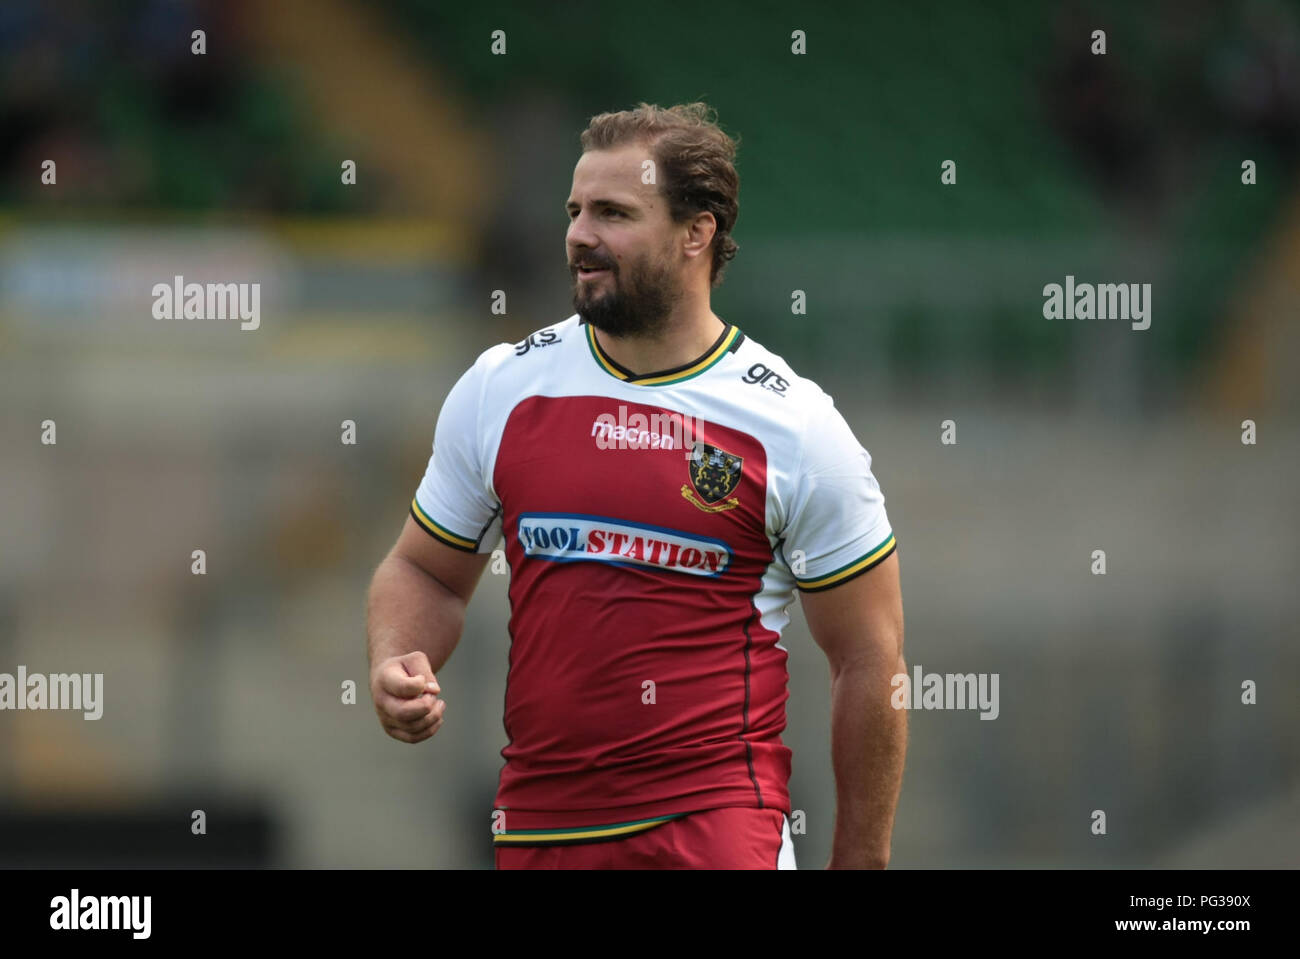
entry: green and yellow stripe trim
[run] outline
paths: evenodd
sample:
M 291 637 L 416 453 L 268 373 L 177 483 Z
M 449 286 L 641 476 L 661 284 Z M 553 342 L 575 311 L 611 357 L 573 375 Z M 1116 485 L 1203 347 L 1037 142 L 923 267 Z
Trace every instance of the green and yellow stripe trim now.
M 699 375 L 721 360 L 743 335 L 738 327 L 729 324 L 713 347 L 701 358 L 685 366 L 663 372 L 637 376 L 607 357 L 597 342 L 594 329 L 590 324 L 584 324 L 589 348 L 598 365 L 615 378 L 638 385 L 653 386 L 672 385 Z
M 880 544 L 864 556 L 826 575 L 815 579 L 801 580 L 796 577 L 796 584 L 800 590 L 807 592 L 818 591 L 830 588 L 869 570 L 886 558 L 896 549 L 896 540 L 892 533 Z
M 464 551 L 475 552 L 477 548 L 477 541 L 452 532 L 436 522 L 420 507 L 417 498 L 413 498 L 410 509 L 412 515 L 416 522 L 428 533 L 447 545 Z
M 621 838 L 634 833 L 642 832 L 668 821 L 679 818 L 686 813 L 679 813 L 664 816 L 621 823 L 588 827 L 568 827 L 561 829 L 514 830 L 494 835 L 494 843 L 504 844 L 582 843 Z

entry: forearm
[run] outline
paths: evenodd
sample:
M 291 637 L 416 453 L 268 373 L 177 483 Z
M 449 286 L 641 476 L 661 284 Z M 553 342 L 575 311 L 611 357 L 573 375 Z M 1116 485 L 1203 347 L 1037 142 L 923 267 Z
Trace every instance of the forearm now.
M 397 556 L 388 556 L 377 569 L 368 594 L 367 617 L 367 650 L 371 667 L 381 661 L 415 651 L 424 652 L 435 674 L 443 667 L 457 644 L 463 629 L 466 608 L 463 600 L 419 567 Z
M 901 785 L 907 742 L 907 711 L 891 706 L 892 676 L 907 669 L 901 658 L 885 670 L 877 664 L 848 666 L 832 674 L 831 707 L 832 758 L 837 798 L 832 854 L 829 868 L 883 868 L 888 864 L 895 811 Z

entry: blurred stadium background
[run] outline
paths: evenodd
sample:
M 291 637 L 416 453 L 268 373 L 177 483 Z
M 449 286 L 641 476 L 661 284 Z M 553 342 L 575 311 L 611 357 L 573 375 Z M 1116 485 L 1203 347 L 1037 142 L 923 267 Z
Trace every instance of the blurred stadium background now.
M 713 308 L 828 388 L 872 456 L 900 542 L 909 665 L 1000 674 L 1001 716 L 916 711 L 894 841 L 894 867 L 1300 866 L 1300 676 L 1296 472 L 1300 462 L 1300 7 L 1275 0 L 1090 4 L 714 5 L 446 4 L 346 0 L 58 2 L 5 0 L 0 26 L 0 672 L 104 672 L 105 714 L 0 712 L 0 864 L 491 867 L 490 816 L 504 738 L 506 576 L 484 575 L 461 646 L 440 676 L 450 712 L 437 738 L 414 749 L 383 736 L 367 694 L 363 603 L 370 575 L 402 527 L 447 389 L 481 350 L 571 315 L 562 209 L 587 118 L 640 102 L 708 101 L 741 144 L 740 249 Z M 827 665 L 797 615 L 789 631 L 794 806 L 808 815 L 795 849 L 802 869 L 825 865 L 833 817 Z M 155 321 L 150 288 L 178 274 L 197 282 L 261 282 L 261 329 L 242 333 L 236 321 Z M 1153 323 L 1044 321 L 1042 287 L 1070 274 L 1082 281 L 1152 283 Z M 790 315 L 791 290 L 808 291 L 808 316 Z M 1107 30 L 1107 55 L 1089 54 L 1091 30 Z M 791 30 L 807 31 L 808 55 L 790 55 Z M 1091 810 L 1107 811 L 1108 835 L 1090 835 Z M 939 445 L 943 419 L 957 421 L 958 445 Z M 208 835 L 190 835 L 192 809 L 207 811 Z M 957 186 L 939 185 L 943 160 L 957 161 Z M 40 444 L 42 420 L 57 421 L 58 445 Z M 1240 705 L 1244 679 L 1258 682 L 1258 705 Z M 490 313 L 492 290 L 508 292 L 508 315 Z M 1088 572 L 1096 548 L 1107 550 L 1108 575 Z M 489 55 L 494 29 L 506 31 L 507 55 Z M 1239 441 L 1246 418 L 1258 423 L 1258 446 Z M 1241 184 L 1242 160 L 1256 161 L 1258 184 Z M 357 422 L 357 445 L 339 442 L 344 419 Z M 207 575 L 189 572 L 196 548 L 207 551 Z M 359 685 L 355 707 L 339 702 L 346 679 Z M 207 54 L 191 54 L 193 29 L 206 31 Z M 41 184 L 44 160 L 57 161 L 57 184 Z M 340 183 L 346 159 L 357 162 L 356 185 Z

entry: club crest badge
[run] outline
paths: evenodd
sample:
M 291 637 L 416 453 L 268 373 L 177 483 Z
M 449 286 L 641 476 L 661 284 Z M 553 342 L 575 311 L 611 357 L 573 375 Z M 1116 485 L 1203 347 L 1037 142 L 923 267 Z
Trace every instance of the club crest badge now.
M 689 484 L 681 486 L 681 495 L 701 510 L 708 512 L 719 512 L 732 509 L 739 505 L 738 498 L 729 495 L 738 487 L 742 474 L 743 458 L 707 443 L 695 442 L 688 463 Z

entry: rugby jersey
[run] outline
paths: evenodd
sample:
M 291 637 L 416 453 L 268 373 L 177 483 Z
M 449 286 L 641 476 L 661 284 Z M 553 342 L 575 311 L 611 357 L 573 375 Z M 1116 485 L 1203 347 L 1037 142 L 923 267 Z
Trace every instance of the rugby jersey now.
M 630 835 L 691 811 L 727 806 L 789 809 L 790 750 L 782 742 L 787 694 L 786 648 L 779 643 L 796 590 L 827 590 L 876 566 L 897 548 L 870 458 L 823 390 L 731 324 L 699 359 L 672 370 L 635 376 L 603 352 L 591 328 L 576 315 L 514 343 L 487 349 L 450 390 L 436 423 L 432 455 L 409 509 L 427 533 L 456 549 L 488 554 L 502 541 L 510 572 L 510 650 L 494 843 L 532 844 L 598 841 Z

